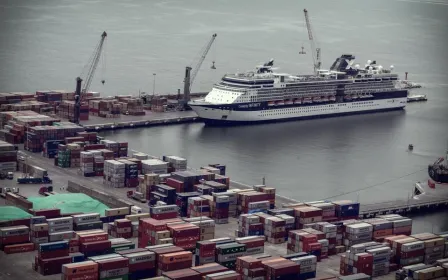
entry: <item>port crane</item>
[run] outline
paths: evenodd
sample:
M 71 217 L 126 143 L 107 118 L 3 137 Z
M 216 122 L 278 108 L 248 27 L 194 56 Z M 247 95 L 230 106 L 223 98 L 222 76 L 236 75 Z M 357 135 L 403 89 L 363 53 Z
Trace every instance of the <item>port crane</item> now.
M 79 77 L 76 78 L 75 106 L 75 111 L 74 122 L 79 125 L 79 112 L 81 103 L 83 100 L 83 96 L 89 89 L 93 79 L 95 72 L 100 60 L 102 54 L 103 48 L 107 34 L 105 31 L 101 34 L 101 38 L 88 62 L 85 66 L 83 72 L 80 76 L 83 76 L 84 71 L 87 70 L 87 72 L 84 80 L 85 82 L 82 88 L 81 84 L 83 80 Z M 104 79 L 101 81 L 104 86 L 105 81 Z
M 182 104 L 184 108 L 188 108 L 187 104 L 190 99 L 190 93 L 192 85 L 196 76 L 197 75 L 200 68 L 215 40 L 217 36 L 217 34 L 213 34 L 211 38 L 201 51 L 201 55 L 195 67 L 192 68 L 191 65 L 186 67 L 184 81 L 184 95 L 183 104 Z M 216 69 L 214 60 L 213 63 L 211 67 L 212 69 Z
M 319 69 L 320 71 L 321 63 L 321 50 L 320 48 L 316 48 L 310 22 L 308 13 L 307 9 L 304 9 L 304 13 L 306 26 L 311 47 L 312 54 L 314 66 L 314 71 L 316 75 Z

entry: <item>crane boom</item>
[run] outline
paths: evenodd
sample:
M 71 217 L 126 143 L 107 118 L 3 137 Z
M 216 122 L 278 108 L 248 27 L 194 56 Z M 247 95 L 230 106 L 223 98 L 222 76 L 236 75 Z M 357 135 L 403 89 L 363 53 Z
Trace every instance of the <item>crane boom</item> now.
M 82 93 L 84 93 L 88 91 L 90 87 L 92 81 L 101 56 L 102 51 L 105 40 L 108 34 L 104 31 L 101 36 L 101 38 L 97 46 L 94 51 L 93 55 L 86 66 L 87 67 L 88 65 L 88 69 L 83 89 L 82 88 Z
M 202 50 L 201 55 L 195 67 L 193 69 L 191 66 L 187 66 L 185 71 L 184 82 L 184 105 L 185 107 L 190 100 L 190 93 L 192 85 L 197 74 L 211 47 L 217 36 L 217 34 L 213 34 L 211 38 Z
M 305 8 L 304 10 L 305 20 L 311 47 L 313 60 L 314 66 L 314 71 L 316 74 L 318 69 L 319 70 L 321 65 L 321 61 L 320 48 L 316 48 L 312 32 L 311 24 L 309 19 L 308 12 Z
M 199 60 L 194 68 L 192 69 L 193 71 L 190 77 L 190 89 L 199 70 L 209 51 L 213 43 L 216 38 L 217 34 L 213 34 L 211 38 L 203 50 L 203 51 Z

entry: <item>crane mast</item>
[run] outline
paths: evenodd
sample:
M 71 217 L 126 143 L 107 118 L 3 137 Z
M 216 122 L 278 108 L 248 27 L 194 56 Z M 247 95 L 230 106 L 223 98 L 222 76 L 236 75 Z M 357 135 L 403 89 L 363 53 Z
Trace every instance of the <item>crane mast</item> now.
M 308 14 L 308 12 L 305 8 L 304 10 L 305 20 L 311 47 L 313 60 L 314 66 L 314 71 L 316 75 L 317 73 L 321 66 L 321 52 L 320 48 L 316 48 L 312 32 L 311 25 Z
M 82 94 L 88 91 L 90 87 L 92 81 L 101 56 L 104 43 L 107 36 L 107 33 L 104 31 L 101 36 L 101 38 L 97 46 L 94 51 L 92 58 L 89 61 L 90 65 L 88 64 L 87 63 L 88 69 L 87 74 L 85 80 L 84 86 L 82 90 Z
M 211 38 L 202 50 L 201 55 L 195 67 L 193 69 L 191 66 L 187 66 L 185 71 L 184 84 L 184 98 L 183 102 L 185 107 L 187 104 L 189 100 L 190 102 L 190 94 L 191 88 L 196 76 L 212 45 L 216 38 L 217 34 L 213 34 Z

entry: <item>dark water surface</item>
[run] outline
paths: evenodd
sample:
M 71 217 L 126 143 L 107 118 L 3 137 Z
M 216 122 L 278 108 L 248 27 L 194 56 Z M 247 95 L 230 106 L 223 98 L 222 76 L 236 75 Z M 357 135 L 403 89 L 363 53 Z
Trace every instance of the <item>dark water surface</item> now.
M 251 184 L 259 183 L 264 175 L 269 185 L 278 188 L 279 194 L 299 200 L 336 199 L 351 199 L 366 203 L 405 198 L 411 193 L 415 182 L 427 180 L 426 165 L 445 153 L 448 138 L 448 69 L 446 55 L 448 20 L 448 1 L 444 0 L 316 1 L 221 0 L 83 1 L 65 1 L 51 0 L 19 1 L 0 1 L 0 91 L 32 91 L 46 89 L 74 89 L 74 77 L 80 74 L 103 30 L 108 32 L 105 68 L 101 63 L 91 88 L 105 95 L 136 94 L 140 90 L 152 92 L 152 73 L 156 73 L 156 92 L 173 92 L 182 87 L 183 68 L 190 63 L 213 32 L 218 33 L 218 37 L 193 86 L 193 91 L 206 91 L 225 73 L 252 69 L 257 64 L 273 57 L 282 72 L 309 73 L 313 68 L 301 9 L 307 8 L 310 12 L 314 33 L 322 50 L 324 69 L 343 53 L 354 53 L 362 66 L 370 58 L 388 68 L 392 63 L 399 74 L 410 71 L 410 77 L 426 87 L 418 91 L 428 95 L 429 102 L 409 105 L 405 111 L 388 113 L 244 127 L 214 128 L 196 124 L 130 130 L 104 133 L 108 138 L 130 142 L 131 148 L 157 155 L 172 154 L 187 158 L 191 166 L 199 166 L 214 162 L 226 164 L 230 176 L 235 180 Z M 448 230 L 448 212 L 415 217 L 417 230 Z M 210 70 L 211 60 L 216 60 L 217 70 Z M 415 147 L 412 153 L 406 151 L 409 142 Z M 309 55 L 298 55 L 302 45 Z M 103 87 L 99 82 L 103 77 L 107 81 Z

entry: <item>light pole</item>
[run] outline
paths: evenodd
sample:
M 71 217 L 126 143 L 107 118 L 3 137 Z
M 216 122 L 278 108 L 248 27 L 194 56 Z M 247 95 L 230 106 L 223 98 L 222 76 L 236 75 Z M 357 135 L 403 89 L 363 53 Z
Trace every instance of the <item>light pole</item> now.
M 155 85 L 156 79 L 155 81 L 156 77 L 156 73 L 153 73 L 153 97 L 155 93 Z

